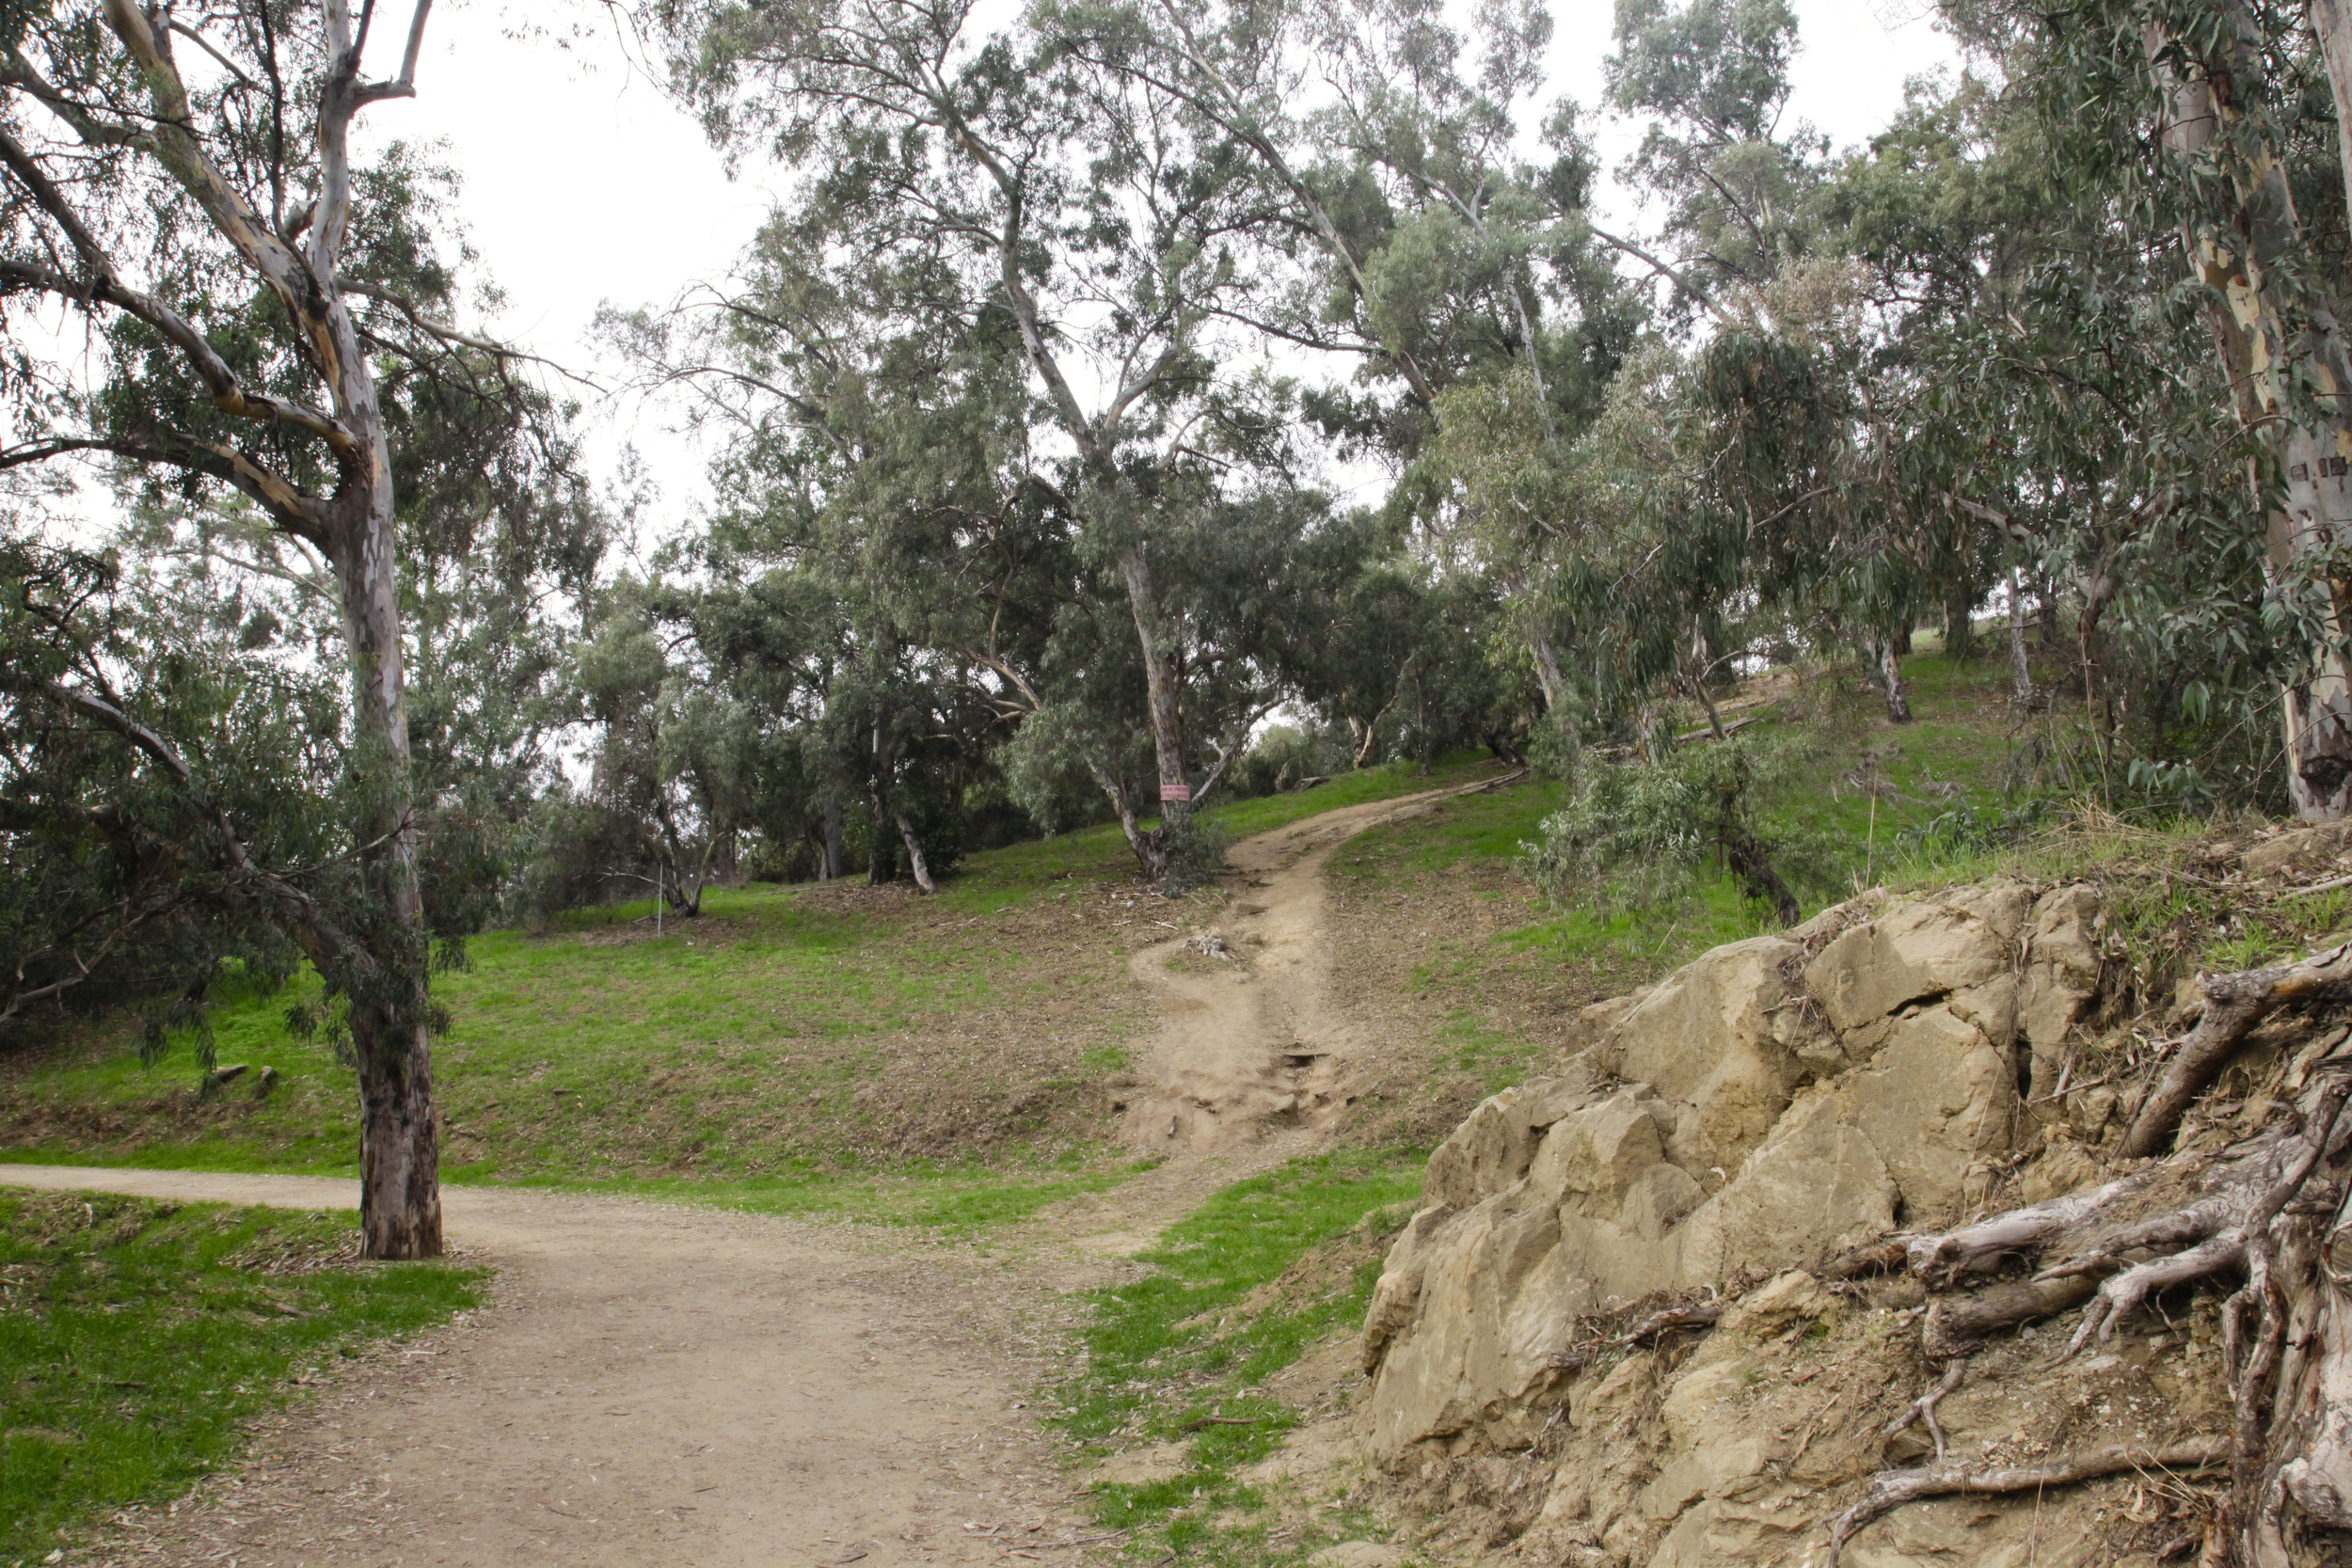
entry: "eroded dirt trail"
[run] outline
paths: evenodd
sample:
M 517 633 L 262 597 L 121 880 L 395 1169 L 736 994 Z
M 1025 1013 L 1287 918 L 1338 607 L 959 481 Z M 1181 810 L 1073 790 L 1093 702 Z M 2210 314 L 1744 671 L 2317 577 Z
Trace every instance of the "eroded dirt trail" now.
M 1336 1004 L 1330 990 L 1330 947 L 1323 872 L 1335 847 L 1369 828 L 1416 816 L 1452 796 L 1499 787 L 1510 777 L 1336 810 L 1238 843 L 1228 857 L 1240 880 L 1238 895 L 1219 931 L 1226 951 L 1223 957 L 1179 938 L 1140 951 L 1130 959 L 1130 974 L 1161 1000 L 1163 1028 L 1138 1070 L 1141 1083 L 1129 1099 L 1121 1138 L 1136 1148 L 1170 1154 L 1232 1151 L 1272 1140 L 1268 1154 L 1286 1159 L 1298 1132 L 1311 1133 L 1327 1126 L 1377 1070 L 1377 1043 Z
M 847 1228 L 570 1195 L 450 1187 L 443 1196 L 451 1243 L 501 1267 L 493 1305 L 466 1322 L 343 1377 L 318 1401 L 273 1422 L 236 1483 L 170 1517 L 151 1514 L 101 1561 L 263 1565 L 353 1564 L 869 1565 L 987 1561 L 1082 1534 L 1052 1450 L 1019 1405 L 1039 1367 L 1022 1315 L 1034 1294 L 998 1266 L 953 1249 L 868 1245 Z M 290 1207 L 357 1207 L 356 1182 L 61 1167 L 0 1166 L 0 1182 Z

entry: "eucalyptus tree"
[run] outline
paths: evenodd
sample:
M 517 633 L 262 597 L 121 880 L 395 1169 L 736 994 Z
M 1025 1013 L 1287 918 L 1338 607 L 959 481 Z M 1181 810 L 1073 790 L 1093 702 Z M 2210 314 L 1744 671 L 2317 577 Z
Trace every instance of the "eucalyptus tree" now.
M 1484 5 L 1459 20 L 1418 0 L 1335 0 L 1286 9 L 1157 2 L 1137 11 L 1139 33 L 1156 21 L 1160 45 L 1135 57 L 1250 154 L 1290 240 L 1288 287 L 1260 306 L 1262 330 L 1356 367 L 1351 385 L 1321 388 L 1307 404 L 1345 446 L 1401 470 L 1392 504 L 1443 538 L 1424 540 L 1423 558 L 1492 574 L 1548 707 L 1567 701 L 1547 583 L 1576 519 L 1492 511 L 1417 463 L 1445 425 L 1448 392 L 1466 384 L 1507 381 L 1532 389 L 1534 461 L 1549 460 L 1596 416 L 1615 369 L 1641 337 L 1646 312 L 1612 261 L 1622 242 L 1593 227 L 1586 208 L 1596 164 L 1568 107 L 1546 126 L 1554 162 L 1534 167 L 1519 156 L 1552 21 L 1541 5 Z
M 1782 0 L 1618 0 L 1614 21 L 1615 50 L 1603 61 L 1608 103 L 1622 114 L 1647 118 L 1642 143 L 1622 172 L 1662 196 L 1668 205 L 1661 239 L 1675 261 L 1648 262 L 1691 304 L 1705 305 L 1725 288 L 1758 288 L 1812 249 L 1811 197 L 1822 175 L 1828 139 L 1805 122 L 1784 126 L 1792 84 L 1788 70 L 1798 44 L 1798 19 Z
M 2343 106 L 2352 87 L 2337 70 L 2344 48 L 2335 8 L 2111 0 L 2055 27 L 1955 8 L 1960 25 L 2009 51 L 2012 74 L 2042 95 L 2057 167 L 2073 178 L 2117 182 L 2176 231 L 2190 287 L 2202 301 L 2229 410 L 2247 436 L 2252 488 L 2264 515 L 2271 611 L 2289 628 L 2297 656 L 2281 702 L 2291 801 L 2306 818 L 2337 818 L 2352 808 L 2352 681 L 2344 622 L 2346 578 L 2335 539 L 2352 521 L 2352 483 L 2343 451 L 2352 445 L 2352 406 L 2339 391 L 2352 381 L 2341 319 L 2351 280 L 2344 246 Z M 2308 47 L 2312 22 L 2321 29 L 2321 49 Z
M 224 967 L 263 982 L 288 974 L 301 955 L 247 889 L 229 855 L 231 842 L 263 863 L 295 867 L 334 858 L 334 832 L 314 803 L 341 765 L 332 727 L 317 721 L 340 706 L 331 683 L 305 661 L 276 658 L 271 641 L 297 631 L 299 609 L 263 594 L 193 592 L 174 574 L 124 568 L 120 555 L 46 544 L 20 515 L 0 545 L 0 1029 L 23 1022 L 42 1007 L 96 1002 L 145 1005 L 150 1051 L 204 1020 L 194 1000 Z M 122 729 L 141 735 L 143 751 L 120 744 Z
M 192 19 L 122 0 L 91 0 L 28 17 L 0 60 L 0 296 L 15 320 L 59 310 L 75 325 L 67 338 L 12 332 L 4 468 L 84 457 L 110 462 L 147 496 L 240 497 L 274 530 L 312 550 L 331 581 L 350 675 L 336 801 L 347 847 L 333 876 L 268 863 L 225 803 L 207 805 L 203 863 L 287 933 L 324 976 L 360 1082 L 363 1248 L 370 1257 L 428 1257 L 440 1251 L 428 944 L 463 923 L 421 874 L 402 614 L 401 450 L 428 385 L 466 420 L 499 426 L 515 389 L 509 355 L 446 322 L 457 281 L 434 243 L 427 172 L 398 148 L 371 165 L 354 162 L 353 124 L 368 106 L 412 95 L 430 7 L 420 0 L 401 33 L 381 37 L 373 6 L 228 3 Z M 162 733 L 140 721 L 88 670 L 34 679 L 29 689 L 136 753 L 139 768 L 202 800 L 199 771 Z M 391 74 L 369 77 L 370 45 L 399 59 Z
M 1198 797 L 1215 784 L 1196 771 L 1184 666 L 1184 626 L 1199 608 L 1178 596 L 1172 534 L 1193 517 L 1266 489 L 1256 476 L 1279 464 L 1280 420 L 1266 383 L 1225 371 L 1218 322 L 1244 311 L 1254 282 L 1255 186 L 1219 132 L 1080 47 L 1064 21 L 1039 16 L 978 40 L 969 6 L 911 3 L 786 9 L 675 0 L 652 9 L 672 40 L 675 87 L 702 108 L 713 135 L 737 148 L 764 143 L 801 175 L 789 220 L 804 252 L 893 274 L 921 268 L 935 315 L 977 328 L 992 323 L 1019 348 L 1037 441 L 1069 457 L 1064 494 L 1092 552 L 1111 567 L 1132 621 L 1163 821 L 1135 840 L 1147 874 L 1159 876 Z

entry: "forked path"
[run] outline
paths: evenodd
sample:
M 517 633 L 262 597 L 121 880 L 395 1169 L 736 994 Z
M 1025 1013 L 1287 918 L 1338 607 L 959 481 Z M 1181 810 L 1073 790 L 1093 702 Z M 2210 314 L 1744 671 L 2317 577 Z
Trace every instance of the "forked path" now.
M 621 1200 L 511 1190 L 444 1189 L 450 1242 L 500 1265 L 494 1306 L 375 1366 L 358 1370 L 263 1433 L 236 1481 L 172 1515 L 150 1513 L 97 1560 L 112 1562 L 418 1565 L 871 1565 L 986 1561 L 1081 1537 L 1066 1480 L 1020 1402 L 1038 1368 L 1023 1320 L 1024 1282 L 981 1259 L 942 1248 L 862 1246 L 849 1229 Z M 0 1164 L 0 1182 L 304 1208 L 356 1207 L 357 1183 L 294 1179 Z
M 518 1189 L 445 1188 L 445 1228 L 453 1245 L 500 1268 L 493 1304 L 467 1321 L 331 1379 L 318 1399 L 266 1424 L 248 1465 L 190 1505 L 135 1514 L 90 1561 L 309 1568 L 318 1565 L 637 1565 L 806 1568 L 1038 1560 L 1076 1563 L 1089 1543 L 1069 1480 L 1023 1402 L 1053 1354 L 1053 1297 L 1094 1282 L 1223 1183 L 1307 1149 L 1343 1104 L 1369 1052 L 1328 1001 L 1322 864 L 1331 847 L 1367 827 L 1425 809 L 1452 789 L 1334 811 L 1234 847 L 1243 887 L 1224 930 L 1234 958 L 1180 962 L 1177 942 L 1137 954 L 1131 972 L 1160 998 L 1164 1022 L 1126 1118 L 1129 1141 L 1170 1158 L 1111 1191 L 1055 1207 L 1017 1229 L 998 1255 L 771 1217 Z M 0 1164 L 0 1183 L 298 1208 L 356 1208 L 357 1183 L 311 1179 Z

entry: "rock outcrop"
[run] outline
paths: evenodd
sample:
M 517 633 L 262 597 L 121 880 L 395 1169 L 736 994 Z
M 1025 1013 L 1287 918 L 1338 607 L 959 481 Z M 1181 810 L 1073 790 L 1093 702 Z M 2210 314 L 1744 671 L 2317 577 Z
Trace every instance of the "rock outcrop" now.
M 1933 1377 L 1918 1352 L 1919 1285 L 1900 1278 L 1832 1289 L 1807 1269 L 1876 1237 L 1948 1226 L 2018 1192 L 2043 1161 L 2070 1186 L 2090 1168 L 2074 1132 L 2048 1104 L 2073 1034 L 2101 994 L 2100 904 L 2090 889 L 1994 882 L 1896 904 L 1865 897 L 1790 931 L 1711 951 L 1654 989 L 1588 1012 L 1588 1044 L 1558 1072 L 1488 1099 L 1431 1158 L 1423 1205 L 1389 1255 L 1363 1331 L 1362 1439 L 1372 1457 L 1483 1531 L 1478 1543 L 1536 1560 L 1661 1568 L 1820 1561 L 1825 1523 L 1869 1473 L 1906 1456 L 1887 1449 L 1883 1427 Z M 1988 1350 L 1947 1408 L 1989 1455 L 2026 1454 L 2108 1431 L 2129 1442 L 2201 1415 L 2196 1380 L 2153 1373 L 2153 1357 L 2189 1338 L 2157 1326 L 2124 1352 L 2086 1362 L 2071 1384 L 2004 1382 L 2004 1357 L 2031 1360 L 2030 1334 Z M 1852 1543 L 1844 1560 L 1860 1568 L 1916 1563 L 2088 1562 L 2123 1538 L 2096 1525 L 2118 1482 L 2045 1500 L 1976 1499 L 1916 1505 Z M 1636 1341 L 1628 1327 L 1661 1303 L 1717 1313 L 1712 1329 Z

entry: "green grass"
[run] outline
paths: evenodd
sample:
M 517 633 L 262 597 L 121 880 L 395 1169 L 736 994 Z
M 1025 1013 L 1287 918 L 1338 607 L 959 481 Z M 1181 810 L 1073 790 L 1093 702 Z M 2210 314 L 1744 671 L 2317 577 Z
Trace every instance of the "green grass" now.
M 1108 1183 L 1123 1170 L 1078 1122 L 1096 1083 L 1127 1065 L 1121 1030 L 1141 1025 L 1150 1008 L 1127 983 L 1117 939 L 1076 957 L 996 929 L 993 917 L 1037 904 L 1041 913 L 1139 899 L 1132 859 L 1115 825 L 977 855 L 934 900 L 868 903 L 767 885 L 708 891 L 704 920 L 671 922 L 654 938 L 645 903 L 575 911 L 545 933 L 489 932 L 469 943 L 470 968 L 435 978 L 454 1027 L 436 1044 L 437 1078 L 449 1130 L 442 1171 L 450 1181 L 660 1181 L 682 1196 L 697 1180 L 729 1184 L 733 1202 L 798 1212 L 1022 1212 L 1080 1180 L 1064 1167 L 1074 1150 L 1096 1165 L 1086 1180 Z M 311 978 L 276 996 L 222 987 L 210 1012 L 215 1059 L 251 1069 L 221 1097 L 199 1101 L 191 1047 L 144 1064 L 124 1020 L 9 1079 L 0 1160 L 356 1175 L 357 1094 L 326 1041 L 290 1033 L 285 1010 L 317 991 Z M 1346 805 L 1458 784 L 1492 772 L 1494 765 L 1458 758 L 1424 773 L 1406 764 L 1354 772 L 1311 791 L 1226 803 L 1208 814 L 1238 837 Z M 962 1128 L 911 1137 L 908 1128 L 954 1098 L 969 1103 Z M 963 1037 L 964 1020 L 992 1013 L 1024 1054 Z M 939 1174 L 977 1159 L 1009 1169 L 994 1186 Z M 1075 1015 L 1070 1027 L 1038 1025 L 1057 1006 Z M 904 1189 L 865 1180 L 878 1173 L 908 1175 Z M 275 1090 L 256 1098 L 262 1069 L 275 1069 Z
M 1093 1292 L 1086 1335 L 1087 1370 L 1060 1389 L 1060 1424 L 1093 1451 L 1182 1439 L 1189 1443 L 1186 1470 L 1167 1481 L 1098 1486 L 1093 1504 L 1105 1528 L 1135 1530 L 1130 1550 L 1177 1551 L 1214 1561 L 1263 1561 L 1263 1528 L 1217 1525 L 1216 1514 L 1258 1501 L 1232 1471 L 1271 1451 L 1293 1420 L 1289 1408 L 1258 1386 L 1335 1329 L 1361 1322 L 1387 1238 L 1419 1196 L 1423 1159 L 1418 1151 L 1343 1150 L 1305 1159 L 1223 1189 L 1136 1259 L 1151 1272 L 1139 1279 Z M 1325 1278 L 1310 1266 L 1320 1250 L 1338 1254 Z M 1287 1292 L 1278 1286 L 1298 1270 Z
M 796 890 L 758 886 L 710 894 L 707 921 L 672 924 L 660 940 L 628 928 L 628 910 L 586 911 L 544 937 L 501 930 L 473 941 L 470 969 L 435 979 L 454 1025 L 436 1045 L 437 1078 L 449 1127 L 442 1170 L 451 1181 L 705 1176 L 729 1180 L 924 1163 L 953 1151 L 892 1147 L 921 1081 L 935 1081 L 972 1104 L 968 1122 L 1002 1136 L 1016 1165 L 1067 1153 L 1068 1138 L 1045 1126 L 1055 1106 L 1081 1098 L 1118 1046 L 1073 1030 L 1065 1048 L 1007 1023 L 1038 1048 L 1023 1058 L 942 1037 L 963 1019 L 993 1010 L 1008 1020 L 1050 996 L 1080 1005 L 1090 1034 L 1142 1005 L 1129 996 L 1115 950 L 1048 962 L 978 926 L 941 927 L 946 913 L 927 903 L 905 918 L 813 905 Z M 11 1159 L 356 1175 L 357 1098 L 352 1076 L 326 1042 L 289 1032 L 285 1008 L 316 992 L 309 979 L 278 996 L 231 995 L 212 1010 L 216 1059 L 254 1069 L 213 1102 L 198 1101 L 190 1046 L 146 1065 L 122 1025 L 10 1080 Z M 277 1070 L 276 1090 L 255 1097 L 262 1068 Z
M 263 1272 L 271 1265 L 329 1261 L 353 1230 L 351 1215 L 160 1203 L 117 1196 L 0 1191 L 0 1562 L 37 1561 L 115 1510 L 176 1495 L 233 1452 L 243 1421 L 285 1401 L 293 1374 L 387 1338 L 427 1328 L 477 1303 L 484 1271 L 437 1264 L 309 1266 L 294 1272 Z

